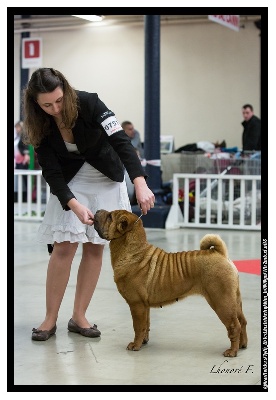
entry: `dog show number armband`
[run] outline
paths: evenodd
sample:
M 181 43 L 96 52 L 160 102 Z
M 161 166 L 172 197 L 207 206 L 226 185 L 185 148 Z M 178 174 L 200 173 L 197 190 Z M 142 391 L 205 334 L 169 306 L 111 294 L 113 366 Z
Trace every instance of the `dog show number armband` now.
M 115 133 L 120 131 L 123 130 L 123 129 L 118 121 L 114 115 L 113 115 L 104 120 L 101 124 L 105 130 L 108 136 L 110 136 Z

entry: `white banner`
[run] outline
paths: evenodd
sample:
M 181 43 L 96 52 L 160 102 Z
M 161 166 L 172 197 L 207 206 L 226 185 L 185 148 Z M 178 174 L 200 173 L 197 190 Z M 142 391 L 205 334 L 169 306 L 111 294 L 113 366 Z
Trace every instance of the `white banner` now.
M 236 31 L 239 31 L 240 21 L 240 16 L 238 15 L 208 15 L 208 19 L 212 21 L 216 22 L 227 27 Z

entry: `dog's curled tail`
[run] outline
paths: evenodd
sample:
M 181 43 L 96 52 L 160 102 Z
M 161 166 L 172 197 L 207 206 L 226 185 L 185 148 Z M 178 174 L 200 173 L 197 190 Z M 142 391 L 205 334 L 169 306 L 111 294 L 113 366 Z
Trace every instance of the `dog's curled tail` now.
M 200 244 L 200 249 L 202 250 L 206 250 L 212 248 L 213 248 L 219 253 L 227 258 L 228 258 L 228 253 L 226 245 L 219 235 L 211 234 L 207 234 L 201 239 Z

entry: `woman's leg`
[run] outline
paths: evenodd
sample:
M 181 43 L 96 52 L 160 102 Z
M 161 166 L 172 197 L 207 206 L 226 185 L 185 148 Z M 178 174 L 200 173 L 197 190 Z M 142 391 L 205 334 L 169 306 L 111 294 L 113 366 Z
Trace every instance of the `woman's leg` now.
M 38 329 L 43 330 L 49 330 L 53 328 L 57 320 L 60 306 L 69 280 L 72 262 L 78 246 L 78 243 L 72 243 L 68 242 L 56 243 L 55 242 L 52 254 L 49 261 L 47 274 L 46 287 L 46 315 L 45 319 Z
M 74 308 L 72 318 L 77 325 L 82 328 L 87 328 L 91 327 L 91 325 L 86 318 L 85 315 L 90 302 L 97 284 L 101 269 L 102 264 L 102 260 L 104 245 L 101 245 L 89 243 L 84 243 L 82 257 L 78 271 L 76 291 L 75 295 Z M 92 327 L 95 322 L 92 321 Z

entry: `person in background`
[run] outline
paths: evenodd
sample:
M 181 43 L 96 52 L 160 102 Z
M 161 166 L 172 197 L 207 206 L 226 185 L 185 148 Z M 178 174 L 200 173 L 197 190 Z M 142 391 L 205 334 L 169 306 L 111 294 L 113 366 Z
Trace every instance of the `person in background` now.
M 24 125 L 22 121 L 18 121 L 14 126 L 14 169 L 23 169 L 25 170 L 29 168 L 30 159 L 29 150 L 29 146 L 22 141 Z M 25 203 L 27 199 L 27 175 L 23 175 L 23 193 L 22 198 Z M 18 197 L 18 192 L 14 192 L 14 201 L 17 201 Z
M 123 209 L 131 211 L 124 175 L 125 167 L 135 187 L 136 197 L 142 213 L 146 214 L 154 206 L 155 196 L 145 183 L 147 177 L 136 152 L 113 112 L 100 100 L 97 93 L 90 93 L 74 89 L 62 73 L 52 68 L 40 68 L 34 71 L 24 91 L 24 122 L 26 141 L 34 146 L 43 175 L 50 188 L 51 193 L 42 222 L 38 230 L 38 241 L 47 244 L 51 251 L 46 280 L 46 315 L 39 327 L 32 330 L 32 340 L 45 341 L 56 333 L 59 309 L 68 283 L 71 267 L 78 245 L 82 244 L 82 256 L 79 267 L 72 316 L 68 323 L 68 330 L 90 338 L 99 337 L 101 333 L 95 324 L 91 324 L 86 316 L 101 270 L 104 245 L 109 243 L 98 235 L 93 226 L 94 213 L 100 209 L 112 210 Z
M 242 112 L 244 120 L 241 124 L 242 124 L 243 128 L 242 139 L 242 151 L 261 151 L 261 119 L 254 115 L 254 110 L 252 104 L 245 104 L 242 108 Z
M 121 125 L 124 130 L 126 133 L 130 138 L 133 146 L 136 150 L 140 159 L 143 159 L 144 157 L 144 152 L 141 140 L 140 133 L 135 129 L 133 124 L 129 121 L 123 121 Z

